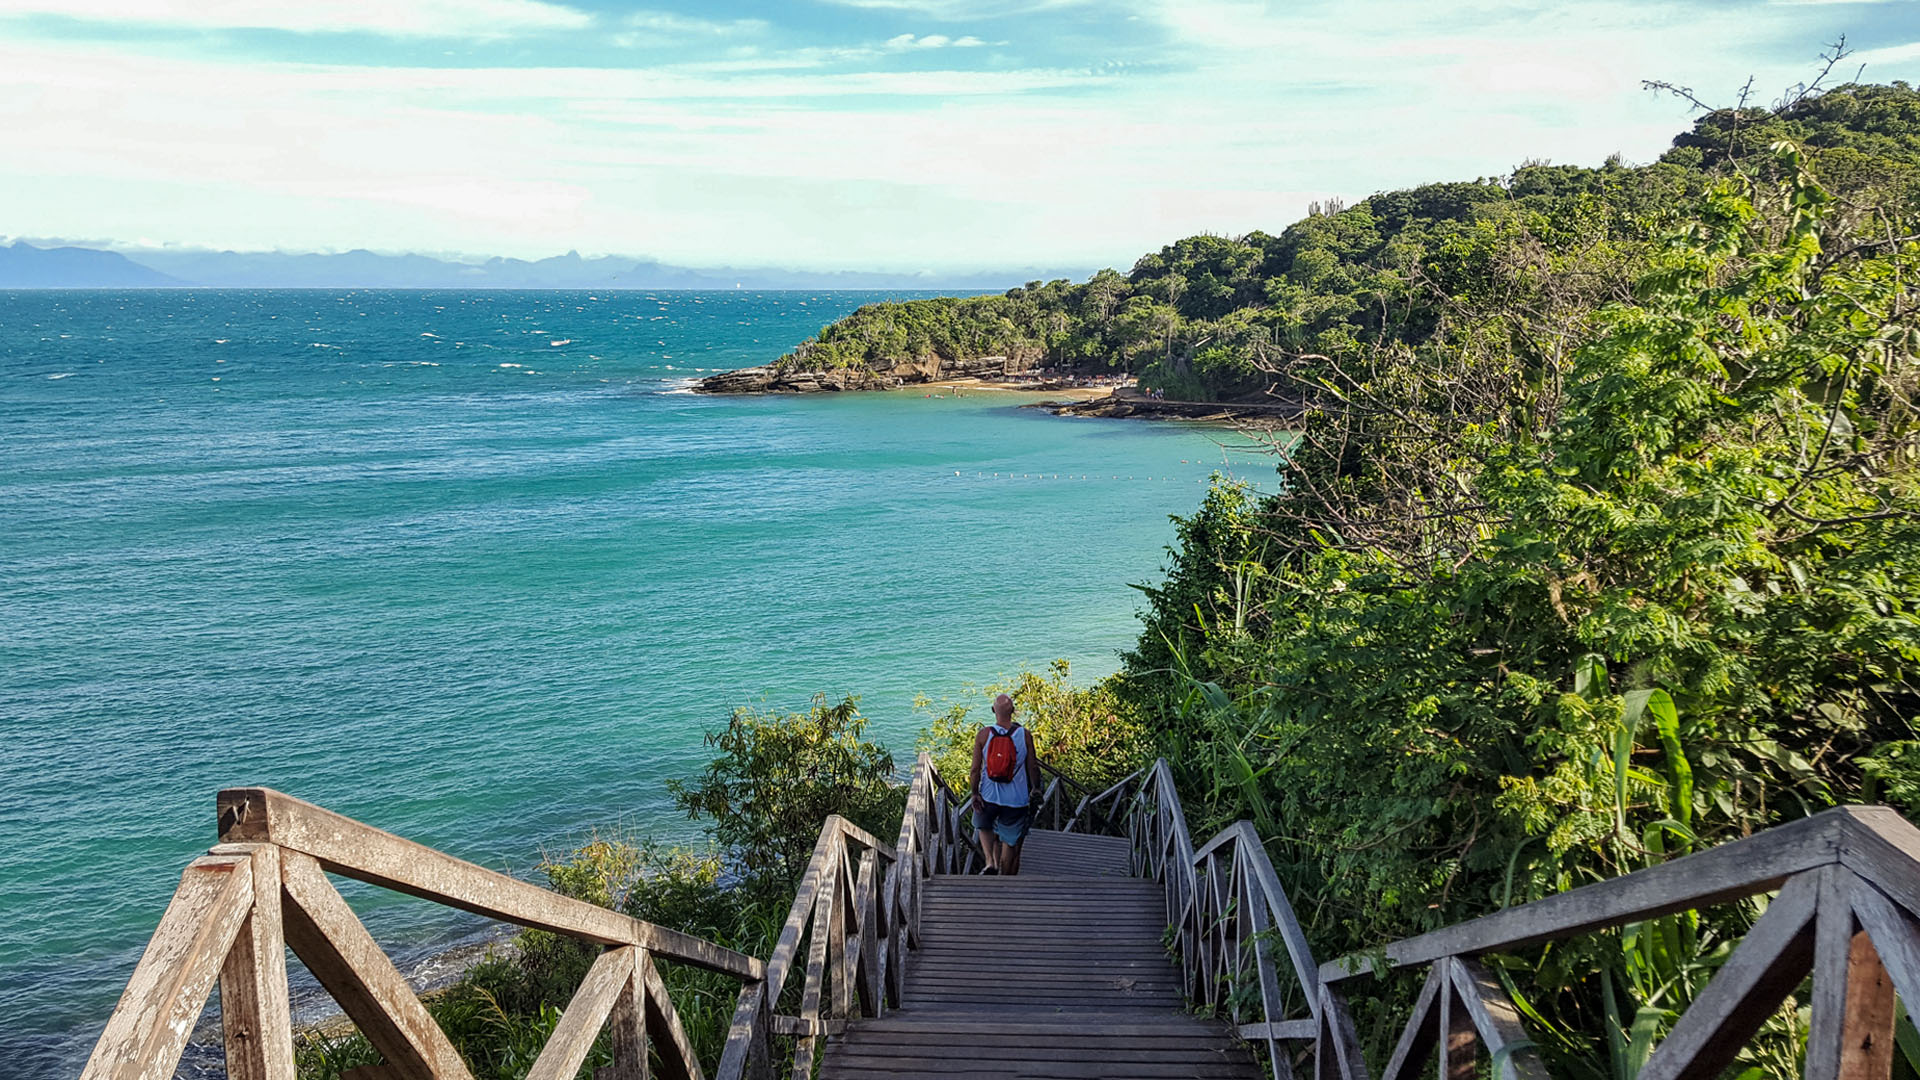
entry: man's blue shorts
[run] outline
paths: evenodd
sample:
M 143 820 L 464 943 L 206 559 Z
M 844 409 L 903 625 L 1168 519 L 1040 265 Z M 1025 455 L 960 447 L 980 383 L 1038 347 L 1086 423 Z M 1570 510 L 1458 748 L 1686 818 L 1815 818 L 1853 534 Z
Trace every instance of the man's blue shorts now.
M 1031 815 L 1028 806 L 1017 807 L 1005 806 L 982 801 L 973 813 L 974 828 L 978 831 L 993 830 L 1001 841 L 1011 846 L 1021 844 L 1030 826 Z

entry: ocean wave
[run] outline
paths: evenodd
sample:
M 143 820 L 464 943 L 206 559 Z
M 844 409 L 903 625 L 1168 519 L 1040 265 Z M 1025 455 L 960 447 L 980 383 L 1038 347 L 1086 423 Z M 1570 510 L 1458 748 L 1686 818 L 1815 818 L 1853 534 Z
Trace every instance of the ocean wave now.
M 77 373 L 71 372 L 50 374 L 46 377 L 50 380 L 58 380 L 70 377 Z
M 675 394 L 694 394 L 694 388 L 701 380 L 689 377 L 662 380 L 666 387 L 658 393 L 670 395 Z
M 551 347 L 561 347 L 572 343 L 572 339 L 568 338 L 552 340 L 549 343 Z

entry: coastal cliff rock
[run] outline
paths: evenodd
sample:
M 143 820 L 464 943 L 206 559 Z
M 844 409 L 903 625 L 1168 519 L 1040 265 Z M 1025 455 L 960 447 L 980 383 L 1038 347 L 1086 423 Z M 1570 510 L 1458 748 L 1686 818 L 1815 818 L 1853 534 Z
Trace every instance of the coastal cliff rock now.
M 1301 401 L 1269 398 L 1253 402 L 1205 402 L 1171 401 L 1152 397 L 1124 387 L 1109 395 L 1080 402 L 1042 402 L 1030 407 L 1045 408 L 1057 415 L 1108 418 L 1179 419 L 1220 422 L 1233 421 L 1260 427 L 1278 426 L 1295 421 L 1305 407 Z
M 816 370 L 779 369 L 772 364 L 735 370 L 707 377 L 693 385 L 696 392 L 718 394 L 787 393 L 890 389 L 914 384 L 961 378 L 995 378 L 1021 374 L 1035 366 L 1030 360 L 1000 356 L 985 356 L 948 361 L 936 356 L 912 360 L 901 360 L 884 367 Z

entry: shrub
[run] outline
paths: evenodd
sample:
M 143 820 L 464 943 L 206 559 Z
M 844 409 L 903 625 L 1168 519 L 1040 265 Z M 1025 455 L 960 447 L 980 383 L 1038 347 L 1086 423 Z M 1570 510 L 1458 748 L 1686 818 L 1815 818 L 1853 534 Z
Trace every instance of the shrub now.
M 983 724 L 992 722 L 989 704 L 996 695 L 1007 692 L 1016 703 L 1015 719 L 1029 729 L 1043 761 L 1084 786 L 1099 791 L 1151 759 L 1151 738 L 1142 724 L 1106 681 L 1084 689 L 1069 684 L 1070 667 L 1066 660 L 1054 660 L 1044 674 L 1027 670 L 982 688 L 969 688 L 964 695 L 973 700 L 949 704 L 921 733 L 919 746 L 933 755 L 943 777 L 958 792 L 966 791 L 974 736 Z M 917 704 L 924 710 L 932 704 L 923 696 Z M 973 713 L 976 704 L 983 706 L 981 719 Z
M 707 818 L 714 837 L 755 882 L 786 893 L 802 874 L 825 817 L 836 813 L 890 841 L 904 804 L 904 792 L 893 788 L 894 761 L 884 747 L 861 739 L 866 723 L 852 695 L 830 706 L 825 695 L 817 695 L 805 713 L 737 709 L 725 729 L 707 734 L 706 743 L 720 750 L 695 784 L 671 779 L 667 787 L 690 818 Z

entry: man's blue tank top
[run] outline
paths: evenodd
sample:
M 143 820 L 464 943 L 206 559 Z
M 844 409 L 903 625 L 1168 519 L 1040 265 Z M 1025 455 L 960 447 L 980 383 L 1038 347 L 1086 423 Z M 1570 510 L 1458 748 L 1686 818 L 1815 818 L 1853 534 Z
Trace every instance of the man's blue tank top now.
M 987 777 L 983 766 L 980 782 L 980 791 L 984 801 L 1001 806 L 1026 808 L 1030 801 L 1030 789 L 1028 779 L 1029 738 L 1025 726 L 1015 727 L 1012 734 L 1016 751 L 1016 766 L 1013 780 L 1003 783 L 994 781 Z M 997 724 L 986 726 L 983 730 L 991 731 L 1001 730 Z

